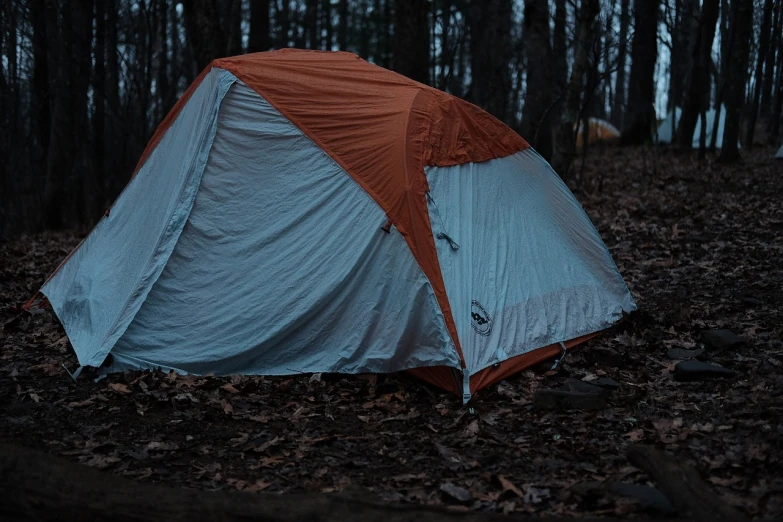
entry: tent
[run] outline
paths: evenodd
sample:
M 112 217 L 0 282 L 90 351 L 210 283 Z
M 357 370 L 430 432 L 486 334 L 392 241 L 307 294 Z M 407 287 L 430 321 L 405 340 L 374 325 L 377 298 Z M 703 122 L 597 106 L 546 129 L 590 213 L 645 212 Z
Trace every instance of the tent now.
M 612 325 L 636 306 L 606 247 L 580 205 L 549 165 L 517 134 L 478 107 L 342 52 L 283 50 L 215 60 L 197 78 L 160 125 L 140 159 L 134 177 L 102 220 L 41 287 L 65 328 L 81 366 L 106 367 L 103 371 L 148 368 L 199 374 L 283 375 L 316 372 L 352 373 L 410 371 L 418 377 L 468 398 L 478 389 L 564 351 Z
M 657 131 L 659 144 L 668 144 L 672 143 L 674 134 L 672 124 L 674 123 L 674 132 L 679 122 L 682 112 L 682 108 L 676 107 L 674 111 L 670 112 L 659 126 Z M 705 113 L 706 121 L 706 146 L 709 147 L 712 139 L 712 132 L 717 112 L 715 109 L 711 109 Z M 726 113 L 725 106 L 721 106 L 717 131 L 716 148 L 722 147 Z M 700 147 L 701 126 L 701 117 L 698 117 L 692 141 L 692 148 L 697 149 Z
M 588 121 L 589 130 L 587 143 L 590 145 L 599 142 L 609 142 L 619 139 L 621 135 L 620 131 L 610 123 L 602 119 L 590 117 Z M 576 140 L 576 147 L 582 147 L 583 143 L 583 130 L 584 124 L 580 122 Z
M 783 145 L 781 145 L 781 146 L 778 150 L 774 158 L 783 159 Z

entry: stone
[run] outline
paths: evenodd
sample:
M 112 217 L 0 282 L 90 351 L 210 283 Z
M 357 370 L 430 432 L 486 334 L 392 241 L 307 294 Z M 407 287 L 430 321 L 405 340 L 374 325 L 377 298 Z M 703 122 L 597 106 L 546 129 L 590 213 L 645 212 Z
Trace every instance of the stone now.
M 670 515 L 674 514 L 676 510 L 669 500 L 661 491 L 654 487 L 638 484 L 615 482 L 610 486 L 610 491 L 618 495 L 636 500 L 643 508 L 661 513 L 661 514 Z
M 621 368 L 627 366 L 627 357 L 623 354 L 614 349 L 600 347 L 592 348 L 587 355 L 594 363 L 609 367 L 617 367 Z
M 674 370 L 674 376 L 675 380 L 686 382 L 691 381 L 699 381 L 712 378 L 723 378 L 736 376 L 736 372 L 732 370 L 716 364 L 712 364 L 698 361 L 688 360 L 690 361 L 682 361 L 676 364 Z
M 680 348 L 672 348 L 667 351 L 667 358 L 674 360 L 685 360 L 694 359 L 703 360 L 706 354 L 705 350 L 702 348 L 691 350 Z
M 564 385 L 557 389 L 540 389 L 535 392 L 533 399 L 533 404 L 538 408 L 551 410 L 556 409 L 565 409 L 594 410 L 606 408 L 609 391 L 602 388 L 583 381 L 573 380 L 569 380 Z
M 472 495 L 465 489 L 459 486 L 457 486 L 451 483 L 445 483 L 440 486 L 440 490 L 446 495 L 452 499 L 464 504 L 470 503 L 473 499 Z
M 719 329 L 715 330 L 707 330 L 702 332 L 702 341 L 708 346 L 717 350 L 723 350 L 743 344 L 743 339 L 728 329 Z
M 620 384 L 612 378 L 606 377 L 601 377 L 593 381 L 590 381 L 590 384 L 601 388 L 605 390 L 613 391 L 619 388 Z

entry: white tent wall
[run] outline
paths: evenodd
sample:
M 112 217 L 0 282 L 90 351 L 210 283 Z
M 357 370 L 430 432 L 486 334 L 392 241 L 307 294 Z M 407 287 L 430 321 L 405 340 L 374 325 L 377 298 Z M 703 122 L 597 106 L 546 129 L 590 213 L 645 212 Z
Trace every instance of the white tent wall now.
M 108 217 L 104 217 L 71 257 L 43 287 L 42 292 L 49 300 L 67 332 L 81 365 L 99 366 L 133 318 L 164 266 L 186 221 L 196 193 L 215 131 L 218 111 L 222 98 L 235 79 L 229 72 L 213 70 L 206 76 L 160 143 L 112 207 Z
M 679 123 L 682 111 L 678 106 L 674 111 L 669 113 L 666 118 L 658 127 L 658 141 L 663 144 L 669 144 L 673 142 L 672 125 L 672 119 L 677 118 L 674 122 L 676 133 L 676 127 Z M 712 140 L 712 133 L 717 112 L 715 109 L 711 109 L 705 113 L 706 125 L 706 146 L 709 147 Z M 725 106 L 721 106 L 717 132 L 716 148 L 722 148 L 726 114 Z M 701 126 L 701 118 L 699 115 L 694 131 L 692 142 L 692 148 L 697 149 L 700 147 Z M 738 140 L 738 147 L 741 145 Z
M 228 92 L 221 107 L 216 136 L 192 211 L 169 261 L 132 323 L 113 349 L 114 369 L 146 367 L 169 368 L 192 373 L 292 374 L 305 372 L 387 372 L 422 366 L 441 365 L 459 368 L 459 359 L 433 291 L 402 236 L 393 227 L 389 235 L 380 228 L 387 222 L 384 212 L 341 167 L 256 93 L 238 81 Z
M 676 132 L 676 127 L 679 123 L 682 111 L 680 107 L 676 107 L 674 111 L 670 112 L 659 126 L 657 130 L 658 139 L 659 143 L 668 144 L 672 143 L 674 134 L 673 131 L 673 124 Z
M 429 168 L 427 172 L 431 198 L 430 217 L 436 238 L 447 236 L 460 247 L 456 249 L 445 239 L 437 240 L 438 256 L 468 371 L 472 374 L 491 365 L 538 348 L 605 329 L 636 306 L 606 247 L 579 203 L 546 162 L 531 148 L 510 156 L 481 163 Z

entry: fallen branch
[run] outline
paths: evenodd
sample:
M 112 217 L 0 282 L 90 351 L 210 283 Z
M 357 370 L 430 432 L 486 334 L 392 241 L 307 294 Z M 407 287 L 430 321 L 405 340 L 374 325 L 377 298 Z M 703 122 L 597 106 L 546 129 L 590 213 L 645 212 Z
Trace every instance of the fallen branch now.
M 738 521 L 746 520 L 746 518 L 726 503 L 704 482 L 695 468 L 687 462 L 679 461 L 672 456 L 651 447 L 643 446 L 631 446 L 627 452 L 627 457 L 632 464 L 647 473 L 655 482 L 660 489 L 672 503 L 680 514 L 692 517 L 694 520 L 707 522 Z
M 489 513 L 462 513 L 434 507 L 386 504 L 356 497 L 316 494 L 281 495 L 218 491 L 202 491 L 143 484 L 102 472 L 86 466 L 72 463 L 32 450 L 0 443 L 0 519 L 11 522 L 44 521 L 76 522 L 81 521 L 145 522 L 149 521 L 188 522 L 208 521 L 213 522 L 289 522 L 305 520 L 311 522 L 345 522 L 381 520 L 392 522 L 492 522 L 526 521 L 549 522 L 567 520 L 562 518 L 512 517 Z

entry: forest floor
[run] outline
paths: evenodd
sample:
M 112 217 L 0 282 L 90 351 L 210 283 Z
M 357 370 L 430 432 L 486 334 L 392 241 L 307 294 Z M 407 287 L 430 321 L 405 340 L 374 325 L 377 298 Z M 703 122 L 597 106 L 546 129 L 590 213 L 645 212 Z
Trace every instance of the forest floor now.
M 783 162 L 772 160 L 773 150 L 760 149 L 732 167 L 664 153 L 656 163 L 649 148 L 592 150 L 580 181 L 570 184 L 606 242 L 640 309 L 626 320 L 568 356 L 556 371 L 529 371 L 479 392 L 466 408 L 459 399 L 405 376 L 198 377 L 150 372 L 117 373 L 97 382 L 86 371 L 75 384 L 62 368 L 76 369 L 77 362 L 61 326 L 49 309 L 21 313 L 19 308 L 81 238 L 76 233 L 49 233 L 0 243 L 0 348 L 0 439 L 34 448 L 135 480 L 204 489 L 230 488 L 271 493 L 367 490 L 388 501 L 448 505 L 463 509 L 579 516 L 651 516 L 666 506 L 647 489 L 627 485 L 645 485 L 649 479 L 626 461 L 625 450 L 630 444 L 652 444 L 694 464 L 725 500 L 753 518 L 783 518 L 783 262 Z M 701 332 L 717 328 L 731 329 L 746 342 L 720 350 L 707 346 L 707 359 L 736 371 L 737 377 L 684 383 L 674 379 L 671 348 L 696 349 L 702 346 Z M 536 389 L 555 388 L 570 379 L 591 381 L 604 375 L 620 383 L 605 407 L 593 411 L 541 409 L 534 400 Z

